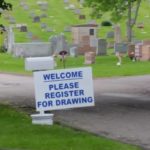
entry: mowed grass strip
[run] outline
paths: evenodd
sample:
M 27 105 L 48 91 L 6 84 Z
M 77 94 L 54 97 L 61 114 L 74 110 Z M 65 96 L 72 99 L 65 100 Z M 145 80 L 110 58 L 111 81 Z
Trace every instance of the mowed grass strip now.
M 60 125 L 55 124 L 52 126 L 47 126 L 33 125 L 32 126 L 30 117 L 28 116 L 24 113 L 5 105 L 0 105 L 0 149 L 12 149 L 10 150 L 16 149 L 37 150 L 141 150 L 138 147 L 120 143 L 121 142 L 114 141 L 107 139 L 99 137 L 80 131 L 76 131 L 70 128 L 64 127 Z
M 121 66 L 117 66 L 116 63 L 117 63 L 117 59 L 116 56 L 112 55 L 107 55 L 109 56 L 98 56 L 97 55 L 95 64 L 89 65 L 85 65 L 84 62 L 84 56 L 79 56 L 74 58 L 68 56 L 65 61 L 66 65 L 66 68 L 71 68 L 82 67 L 91 66 L 93 71 L 93 77 L 109 77 L 126 76 L 141 75 L 150 74 L 150 61 L 144 61 L 146 62 L 139 61 L 133 62 L 126 56 L 124 56 L 122 62 L 123 62 Z M 25 71 L 24 58 L 16 58 L 11 56 L 10 54 L 0 53 L 0 72 L 11 73 L 23 74 L 27 75 L 29 74 L 30 75 L 33 73 Z M 58 57 L 57 59 L 56 57 L 57 67 L 56 69 L 62 69 L 63 67 L 63 65 L 61 59 Z

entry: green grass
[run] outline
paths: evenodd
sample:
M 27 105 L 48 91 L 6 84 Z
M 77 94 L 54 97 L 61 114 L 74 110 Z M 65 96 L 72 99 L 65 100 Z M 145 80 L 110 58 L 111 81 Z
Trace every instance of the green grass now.
M 64 31 L 64 27 L 67 26 L 71 26 L 71 25 L 87 23 L 88 21 L 92 19 L 90 16 L 90 9 L 88 8 L 82 8 L 81 10 L 82 14 L 86 14 L 86 20 L 79 20 L 78 16 L 74 14 L 72 10 L 66 10 L 65 7 L 68 6 L 63 3 L 63 0 L 57 0 L 57 4 L 55 0 L 48 0 L 48 10 L 44 13 L 48 13 L 48 17 L 47 18 L 43 18 L 41 19 L 41 23 L 46 23 L 50 27 L 56 31 L 48 33 L 46 31 L 41 29 L 40 27 L 40 23 L 33 23 L 32 19 L 29 16 L 31 12 L 35 12 L 36 15 L 39 15 L 43 13 L 40 9 L 38 5 L 36 4 L 37 0 L 25 0 L 29 7 L 28 11 L 23 10 L 23 8 L 19 5 L 21 1 L 17 0 L 13 1 L 11 0 L 7 0 L 7 1 L 12 3 L 13 5 L 13 11 L 9 12 L 10 16 L 14 16 L 18 24 L 19 23 L 23 23 L 27 24 L 29 32 L 33 32 L 34 35 L 38 37 L 42 41 L 48 41 L 49 37 L 55 35 L 59 34 Z M 146 16 L 150 16 L 150 4 L 148 0 L 144 1 L 143 0 L 139 11 L 139 15 L 137 19 L 137 23 L 142 22 L 144 23 L 144 33 L 142 29 L 138 29 L 135 24 L 134 30 L 134 34 L 136 39 L 142 40 L 145 39 L 149 39 L 150 29 L 150 19 Z M 20 32 L 17 28 L 15 31 L 15 36 L 16 42 L 30 42 L 30 40 L 26 38 L 26 33 Z M 121 25 L 122 35 L 122 39 L 126 41 L 126 19 L 125 17 L 119 22 L 117 23 Z M 101 38 L 105 38 L 107 32 L 113 30 L 112 27 L 100 27 L 99 29 L 98 36 Z M 101 22 L 106 20 L 110 20 L 110 16 L 108 12 L 100 19 L 96 19 L 97 24 L 101 24 Z M 5 19 L 3 14 L 1 18 L 0 16 L 0 22 L 7 26 L 11 24 Z M 79 2 L 76 0 L 70 0 L 68 1 L 76 6 L 76 8 L 80 8 Z M 65 33 L 65 34 L 67 38 L 71 43 L 72 38 L 70 33 Z
M 0 124 L 0 149 L 16 149 L 37 150 L 139 150 L 141 149 L 134 146 L 133 146 L 125 144 L 115 141 L 100 137 L 95 136 L 85 132 L 74 130 L 70 128 L 64 127 L 60 125 L 55 124 L 52 126 L 48 126 L 32 125 L 31 123 L 31 119 L 25 113 L 21 112 L 18 111 L 8 106 L 2 105 L 0 105 L 0 119 L 1 117 Z
M 111 55 L 109 56 L 97 56 L 96 59 L 96 63 L 88 66 L 91 66 L 93 70 L 93 76 L 96 77 L 106 77 L 123 76 L 141 75 L 147 74 L 150 74 L 150 62 L 142 62 L 138 61 L 136 62 L 132 62 L 127 56 L 123 57 L 123 62 L 122 66 L 116 66 L 117 59 L 116 56 Z M 68 57 L 66 60 L 66 68 L 81 67 L 87 66 L 88 65 L 84 65 L 84 57 L 82 56 L 75 58 Z M 58 59 L 58 66 L 62 68 L 62 64 Z
M 123 62 L 122 66 L 116 66 L 117 60 L 116 56 L 112 55 L 107 55 L 109 56 L 97 56 L 96 59 L 96 63 L 88 66 L 91 66 L 93 70 L 93 77 L 107 77 L 122 76 L 126 76 L 141 75 L 150 74 L 150 63 L 149 61 L 141 62 L 142 61 L 133 62 L 126 56 L 123 57 Z M 15 73 L 23 74 L 27 74 L 31 75 L 31 72 L 29 72 L 25 71 L 24 63 L 24 59 L 22 58 L 17 58 L 13 57 L 9 54 L 0 53 L 0 72 Z M 84 67 L 88 65 L 85 65 L 84 62 L 84 57 L 82 56 L 80 56 L 76 58 L 68 57 L 66 59 L 66 68 Z M 57 63 L 57 68 L 55 69 L 63 68 L 62 62 L 61 62 L 59 58 L 56 59 Z
M 18 58 L 11 56 L 13 55 L 2 53 L 0 53 L 0 72 L 15 73 L 28 74 L 28 72 L 25 72 L 24 65 L 24 59 L 22 58 Z

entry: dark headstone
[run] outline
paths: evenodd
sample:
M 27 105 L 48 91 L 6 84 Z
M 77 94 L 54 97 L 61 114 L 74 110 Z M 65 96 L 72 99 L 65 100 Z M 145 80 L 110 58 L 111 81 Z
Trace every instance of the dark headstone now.
M 106 38 L 114 38 L 114 33 L 115 32 L 111 31 L 106 34 Z
M 40 17 L 39 16 L 35 16 L 33 19 L 33 21 L 34 23 L 39 22 L 40 22 Z
M 84 15 L 79 15 L 79 19 L 82 20 L 82 19 L 86 19 L 86 16 Z
M 106 39 L 98 39 L 98 50 L 97 55 L 106 55 L 107 53 L 107 43 Z
M 116 43 L 114 44 L 115 54 L 117 52 L 122 53 L 126 53 L 128 49 L 128 44 L 126 43 Z
M 27 32 L 27 26 L 21 26 L 20 28 L 20 32 Z

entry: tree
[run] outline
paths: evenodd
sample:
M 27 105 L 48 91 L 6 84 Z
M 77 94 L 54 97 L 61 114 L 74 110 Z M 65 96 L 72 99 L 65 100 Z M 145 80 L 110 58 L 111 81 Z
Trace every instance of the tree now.
M 127 14 L 127 38 L 128 42 L 131 42 L 132 40 L 132 30 L 136 22 L 138 15 L 140 5 L 142 0 L 85 0 L 85 4 L 90 7 L 92 8 L 92 14 L 94 17 L 97 16 L 101 16 L 106 12 L 110 12 L 113 21 L 118 21 Z M 132 8 L 134 7 L 135 9 L 135 13 L 132 13 Z
M 11 10 L 12 8 L 12 4 L 10 3 L 5 2 L 5 0 L 0 0 L 0 8 L 1 12 L 0 10 L 0 16 L 2 14 L 3 10 Z

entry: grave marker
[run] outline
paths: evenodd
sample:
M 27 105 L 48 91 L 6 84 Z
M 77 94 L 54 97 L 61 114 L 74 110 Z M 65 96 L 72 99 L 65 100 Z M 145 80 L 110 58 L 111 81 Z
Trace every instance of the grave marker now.
M 121 53 L 126 53 L 128 49 L 128 44 L 126 43 L 116 43 L 114 44 L 115 54 L 116 52 Z
M 46 23 L 41 23 L 41 28 L 44 29 L 48 26 L 47 25 Z
M 114 31 L 111 31 L 106 34 L 106 38 L 114 38 Z
M 106 39 L 98 39 L 98 48 L 97 55 L 106 55 L 107 53 L 107 43 Z
M 96 53 L 94 52 L 85 52 L 85 56 L 84 54 L 85 58 L 85 62 L 83 63 L 87 65 L 95 63 L 95 59 Z
M 27 32 L 27 26 L 24 25 L 20 27 L 20 32 Z
M 82 20 L 86 19 L 86 16 L 84 15 L 79 15 L 79 19 Z
M 33 22 L 36 23 L 40 22 L 40 17 L 39 16 L 35 16 L 33 19 Z

